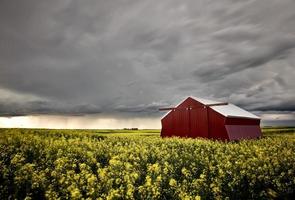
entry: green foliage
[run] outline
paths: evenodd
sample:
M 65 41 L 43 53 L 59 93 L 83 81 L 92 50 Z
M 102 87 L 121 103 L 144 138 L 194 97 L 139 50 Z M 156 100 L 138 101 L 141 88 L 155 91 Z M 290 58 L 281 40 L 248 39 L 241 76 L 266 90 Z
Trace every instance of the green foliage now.
M 264 139 L 229 143 L 199 139 L 185 139 L 175 138 L 163 139 L 159 137 L 159 132 L 154 130 L 135 131 L 109 130 L 98 131 L 72 130 L 0 129 L 0 199 L 140 199 L 270 199 L 283 198 L 288 199 L 295 195 L 295 135 L 289 131 L 286 136 L 276 136 L 273 130 L 265 129 Z

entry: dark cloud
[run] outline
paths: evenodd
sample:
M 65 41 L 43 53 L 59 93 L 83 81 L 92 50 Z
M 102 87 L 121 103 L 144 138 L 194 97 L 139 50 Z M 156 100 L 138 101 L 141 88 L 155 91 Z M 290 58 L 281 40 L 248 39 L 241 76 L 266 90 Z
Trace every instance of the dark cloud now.
M 62 115 L 78 115 L 93 114 L 97 114 L 101 112 L 101 108 L 95 105 L 88 104 L 72 105 L 63 104 L 58 102 L 38 101 L 30 101 L 25 103 L 17 102 L 0 102 L 0 115 L 3 116 L 21 116 L 31 114 L 41 114 Z
M 265 111 L 269 110 L 289 112 L 294 111 L 295 93 L 295 33 L 295 2 L 291 0 L 259 0 L 239 1 L 223 0 L 217 1 L 179 0 L 165 0 L 161 1 L 147 0 L 116 0 L 112 1 L 92 0 L 80 1 L 76 0 L 52 1 L 38 0 L 17 1 L 13 0 L 1 0 L 0 5 L 0 115 L 61 114 L 74 115 L 98 113 L 107 113 L 115 115 L 125 113 L 138 113 L 142 115 L 158 116 L 157 108 L 177 103 L 188 95 L 229 101 L 253 111 Z
M 232 63 L 227 63 L 222 65 L 217 68 L 209 68 L 211 67 L 199 69 L 194 72 L 195 75 L 201 77 L 201 79 L 206 81 L 211 80 L 221 79 L 230 74 L 243 71 L 243 70 L 247 70 L 251 68 L 259 67 L 265 64 L 274 60 L 281 59 L 286 59 L 288 56 L 289 50 L 295 48 L 295 36 L 288 40 L 284 40 L 279 42 L 275 41 L 273 42 L 274 44 L 264 49 L 259 47 L 252 51 L 251 54 L 246 54 L 236 59 L 232 59 Z

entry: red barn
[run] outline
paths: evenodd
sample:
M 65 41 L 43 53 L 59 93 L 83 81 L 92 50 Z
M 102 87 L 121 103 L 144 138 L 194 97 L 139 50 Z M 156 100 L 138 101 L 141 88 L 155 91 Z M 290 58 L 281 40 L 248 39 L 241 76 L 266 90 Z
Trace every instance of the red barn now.
M 258 138 L 262 136 L 260 125 L 260 118 L 255 115 L 232 104 L 191 97 L 189 97 L 174 108 L 163 108 L 159 110 L 170 110 L 161 120 L 162 125 L 161 136 L 166 137 L 176 136 L 183 137 L 189 137 L 194 138 L 199 137 L 224 140 L 236 140 Z

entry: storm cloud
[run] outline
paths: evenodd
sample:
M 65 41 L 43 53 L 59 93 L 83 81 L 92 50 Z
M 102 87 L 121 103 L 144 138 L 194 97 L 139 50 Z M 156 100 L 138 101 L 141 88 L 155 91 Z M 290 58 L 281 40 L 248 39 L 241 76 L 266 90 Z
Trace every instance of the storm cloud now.
M 75 115 L 100 113 L 113 114 L 123 114 L 138 113 L 143 116 L 159 116 L 158 108 L 175 104 L 188 95 L 231 102 L 253 111 L 260 112 L 269 111 L 293 113 L 295 109 L 295 2 L 291 0 L 245 0 L 241 1 L 225 0 L 214 1 L 190 0 L 113 0 L 109 1 L 97 0 L 28 0 L 24 1 L 10 0 L 1 0 L 0 5 L 0 115 L 7 116 L 41 114 Z

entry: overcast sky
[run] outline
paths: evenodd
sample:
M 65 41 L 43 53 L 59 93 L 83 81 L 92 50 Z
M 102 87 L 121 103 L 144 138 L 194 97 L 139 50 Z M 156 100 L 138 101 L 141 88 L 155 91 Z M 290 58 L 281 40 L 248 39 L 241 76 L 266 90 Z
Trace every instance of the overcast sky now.
M 268 113 L 281 114 L 295 120 L 295 0 L 289 0 L 166 0 L 40 0 L 0 0 L 0 116 L 43 114 L 65 115 L 100 114 L 116 118 L 117 116 L 158 117 L 164 113 L 158 113 L 157 108 L 176 104 L 188 95 L 231 102 L 262 116 Z

